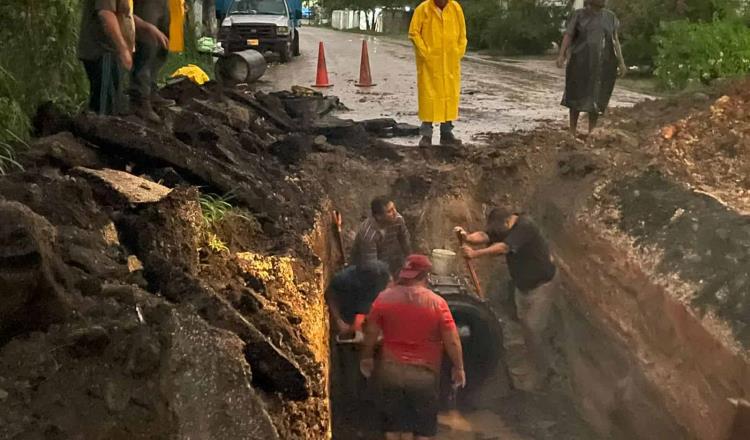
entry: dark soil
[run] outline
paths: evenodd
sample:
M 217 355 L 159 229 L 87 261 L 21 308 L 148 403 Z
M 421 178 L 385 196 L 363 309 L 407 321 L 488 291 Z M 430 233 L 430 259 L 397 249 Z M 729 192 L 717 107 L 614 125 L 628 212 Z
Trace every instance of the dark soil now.
M 427 253 L 434 248 L 456 248 L 452 225 L 481 228 L 487 208 L 504 204 L 533 215 L 557 248 L 566 245 L 562 232 L 572 225 L 588 231 L 575 245 L 616 236 L 619 256 L 635 267 L 644 259 L 657 264 L 637 268 L 653 280 L 667 278 L 698 317 L 715 316 L 732 331 L 720 341 L 750 343 L 747 325 L 750 245 L 750 223 L 743 213 L 747 91 L 742 87 L 726 91 L 728 99 L 687 97 L 643 103 L 634 109 L 613 111 L 586 143 L 571 139 L 553 128 L 507 135 L 484 134 L 490 145 L 424 149 L 396 146 L 374 137 L 414 131 L 387 119 L 360 123 L 333 118 L 337 100 L 291 93 L 256 94 L 182 82 L 163 92 L 181 106 L 160 111 L 165 124 L 150 128 L 137 119 L 83 115 L 69 121 L 47 107 L 37 123 L 40 137 L 23 158 L 27 170 L 0 178 L 0 292 L 0 325 L 0 438 L 191 438 L 324 439 L 329 431 L 327 325 L 321 290 L 334 268 L 328 220 L 331 206 L 343 213 L 347 247 L 373 196 L 392 195 L 413 233 L 415 250 Z M 518 438 L 642 438 L 633 433 L 718 432 L 724 419 L 704 430 L 661 395 L 676 388 L 648 375 L 668 364 L 640 364 L 651 328 L 624 327 L 607 332 L 581 299 L 594 288 L 570 282 L 550 339 L 558 354 L 556 375 L 540 396 L 505 390 L 471 409 L 486 411 Z M 138 202 L 139 188 L 124 189 L 90 177 L 78 167 L 121 170 L 172 191 L 157 201 Z M 199 201 L 200 193 L 233 194 L 233 209 L 222 220 L 206 225 Z M 706 402 L 695 397 L 694 409 L 726 399 L 727 383 L 743 383 L 741 378 L 716 378 L 682 365 L 705 385 Z M 505 270 L 494 261 L 479 265 L 480 275 L 492 292 L 500 292 Z M 590 256 L 583 251 L 560 262 L 566 273 Z M 337 425 L 333 433 L 346 440 L 353 427 Z M 513 318 L 507 300 L 496 303 L 504 317 Z M 576 383 L 587 374 L 598 388 Z M 624 333 L 636 346 L 620 343 Z

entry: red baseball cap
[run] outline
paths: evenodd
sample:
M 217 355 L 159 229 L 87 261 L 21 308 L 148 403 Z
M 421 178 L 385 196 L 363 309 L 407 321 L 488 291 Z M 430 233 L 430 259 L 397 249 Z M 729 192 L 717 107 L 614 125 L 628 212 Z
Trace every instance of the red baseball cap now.
M 405 263 L 399 274 L 399 278 L 408 280 L 416 278 L 432 269 L 432 264 L 430 260 L 427 256 L 419 254 L 412 254 L 407 258 Z

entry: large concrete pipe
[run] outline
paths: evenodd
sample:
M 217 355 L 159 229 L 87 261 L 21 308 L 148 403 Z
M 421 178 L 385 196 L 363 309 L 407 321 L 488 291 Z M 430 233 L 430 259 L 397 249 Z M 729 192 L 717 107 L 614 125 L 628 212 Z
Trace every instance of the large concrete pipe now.
M 499 373 L 508 376 L 504 361 L 503 334 L 501 322 L 486 300 L 480 298 L 472 291 L 465 279 L 452 273 L 448 275 L 432 273 L 429 280 L 430 288 L 445 299 L 451 311 L 461 337 L 464 357 L 464 366 L 468 384 L 461 394 L 465 396 L 469 396 L 482 387 L 490 376 Z M 450 362 L 445 360 L 441 382 L 441 399 L 445 403 L 450 390 Z M 450 259 L 455 256 L 446 253 L 447 269 L 440 272 L 447 273 L 451 271 Z
M 217 61 L 216 68 L 217 74 L 221 76 L 222 80 L 226 82 L 243 83 L 251 83 L 262 77 L 266 71 L 267 67 L 267 63 L 263 55 L 257 51 L 250 49 L 244 51 L 231 53 L 221 56 Z
M 467 380 L 466 393 L 471 393 L 481 387 L 489 377 L 497 372 L 500 363 L 503 357 L 503 336 L 501 322 L 487 302 L 474 296 L 460 293 L 456 294 L 443 294 L 452 313 L 461 337 L 464 357 L 464 364 Z

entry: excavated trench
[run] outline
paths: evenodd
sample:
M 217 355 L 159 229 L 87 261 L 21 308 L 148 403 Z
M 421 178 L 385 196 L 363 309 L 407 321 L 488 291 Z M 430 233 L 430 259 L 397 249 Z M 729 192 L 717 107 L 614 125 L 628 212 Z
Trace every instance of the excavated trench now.
M 479 269 L 481 281 L 488 287 L 490 305 L 503 322 L 504 338 L 481 341 L 500 350 L 502 359 L 497 371 L 482 371 L 460 402 L 461 418 L 441 416 L 441 439 L 509 438 L 514 439 L 725 439 L 734 423 L 735 409 L 727 399 L 746 396 L 749 384 L 747 363 L 726 338 L 716 332 L 687 304 L 679 301 L 664 281 L 664 275 L 647 264 L 616 236 L 611 223 L 602 226 L 599 202 L 592 203 L 590 194 L 604 191 L 625 196 L 615 198 L 627 222 L 634 217 L 625 187 L 644 198 L 636 206 L 643 212 L 660 209 L 672 213 L 683 202 L 694 209 L 691 215 L 708 215 L 716 207 L 701 200 L 702 196 L 682 187 L 654 181 L 649 172 L 604 184 L 590 173 L 599 165 L 574 153 L 555 157 L 537 149 L 533 158 L 494 161 L 483 155 L 469 159 L 462 153 L 435 158 L 407 152 L 403 160 L 367 164 L 356 160 L 335 164 L 322 157 L 314 158 L 310 169 L 325 169 L 337 178 L 323 183 L 334 204 L 349 222 L 349 241 L 355 224 L 367 213 L 367 203 L 373 195 L 388 194 L 395 200 L 413 234 L 415 249 L 426 254 L 436 248 L 457 249 L 450 230 L 455 224 L 480 229 L 488 205 L 508 204 L 524 211 L 538 223 L 549 240 L 560 269 L 553 317 L 545 338 L 554 355 L 554 374 L 538 395 L 513 390 L 508 374 L 524 357 L 508 284 L 509 278 L 502 260 L 483 262 Z M 737 234 L 747 230 L 748 220 L 728 212 L 719 220 L 735 224 Z M 334 438 L 352 438 L 352 427 L 337 425 L 334 416 Z M 470 347 L 466 361 L 471 365 L 481 365 L 482 361 Z M 671 211 L 663 206 L 666 200 L 678 200 Z M 683 247 L 690 238 L 675 238 Z M 740 265 L 736 270 L 740 276 L 745 270 Z M 694 240 L 706 241 L 698 233 Z
M 544 339 L 553 354 L 554 373 L 537 394 L 514 390 L 509 376 L 523 364 L 524 354 L 503 260 L 484 261 L 477 267 L 489 301 L 451 298 L 455 314 L 480 337 L 467 342 L 469 390 L 459 398 L 459 412 L 441 416 L 440 439 L 680 439 L 725 440 L 735 420 L 735 407 L 727 400 L 750 395 L 750 370 L 746 359 L 750 240 L 749 219 L 649 167 L 641 152 L 624 151 L 619 133 L 601 138 L 607 150 L 561 141 L 555 131 L 497 136 L 489 147 L 418 149 L 389 144 L 374 137 L 406 134 L 414 128 L 383 120 L 359 124 L 323 116 L 338 106 L 335 99 L 287 94 L 268 95 L 181 85 L 167 91 L 181 106 L 165 112 L 165 127 L 144 127 L 138 120 L 82 116 L 74 120 L 47 118 L 45 134 L 23 159 L 27 170 L 0 179 L 0 274 L 0 438 L 48 438 L 202 438 L 318 440 L 380 437 L 374 428 L 341 415 L 337 370 L 330 369 L 328 323 L 322 293 L 338 262 L 329 218 L 333 208 L 343 213 L 347 248 L 373 196 L 390 195 L 407 221 L 417 252 L 457 248 L 451 229 L 456 225 L 479 230 L 489 206 L 507 205 L 528 213 L 547 235 L 559 268 L 555 309 Z M 197 186 L 205 193 L 233 193 L 240 213 L 207 227 Z M 501 319 L 499 332 L 490 321 Z

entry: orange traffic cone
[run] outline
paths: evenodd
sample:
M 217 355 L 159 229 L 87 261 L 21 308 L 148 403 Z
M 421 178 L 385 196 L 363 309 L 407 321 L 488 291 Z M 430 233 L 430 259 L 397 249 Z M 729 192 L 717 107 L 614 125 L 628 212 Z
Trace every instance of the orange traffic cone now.
M 329 82 L 328 75 L 325 58 L 324 44 L 321 41 L 319 44 L 319 52 L 317 68 L 316 83 L 314 87 L 324 88 L 333 86 Z
M 360 87 L 371 87 L 375 85 L 372 81 L 372 77 L 370 67 L 368 51 L 367 41 L 363 39 L 362 49 L 360 71 L 360 75 L 359 82 L 355 83 L 355 86 Z

